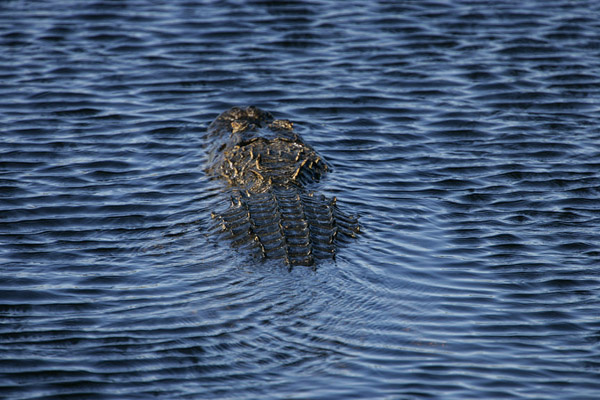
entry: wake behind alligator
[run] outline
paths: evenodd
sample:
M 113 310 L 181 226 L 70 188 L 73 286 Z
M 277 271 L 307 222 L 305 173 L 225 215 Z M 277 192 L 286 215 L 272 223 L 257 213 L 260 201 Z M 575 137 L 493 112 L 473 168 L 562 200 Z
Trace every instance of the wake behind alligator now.
M 227 182 L 232 192 L 231 206 L 222 214 L 211 214 L 236 247 L 256 258 L 278 258 L 291 267 L 297 265 L 314 266 L 318 260 L 334 258 L 341 242 L 355 236 L 360 231 L 357 219 L 346 214 L 337 208 L 335 197 L 330 199 L 309 191 L 307 187 L 317 182 L 330 169 L 324 160 L 295 132 L 290 121 L 276 119 L 269 113 L 252 106 L 244 108 L 235 107 L 219 115 L 209 127 L 207 138 L 209 148 L 207 172 L 214 177 L 220 178 Z

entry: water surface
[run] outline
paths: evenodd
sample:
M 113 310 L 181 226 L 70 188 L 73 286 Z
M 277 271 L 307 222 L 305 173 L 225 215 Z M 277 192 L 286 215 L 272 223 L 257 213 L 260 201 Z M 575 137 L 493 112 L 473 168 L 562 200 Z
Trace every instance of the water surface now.
M 0 397 L 8 399 L 552 399 L 597 399 L 600 395 L 600 202 L 600 7 L 596 1 L 343 1 L 206 1 L 50 1 L 2 1 L 0 15 Z M 253 104 L 295 122 L 298 131 L 334 168 L 317 188 L 348 212 L 359 215 L 363 234 L 340 250 L 335 261 L 321 263 L 315 271 L 305 268 L 286 269 L 274 262 L 255 263 L 212 235 L 210 213 L 227 202 L 222 183 L 209 180 L 204 171 L 204 131 L 212 119 L 231 106 Z

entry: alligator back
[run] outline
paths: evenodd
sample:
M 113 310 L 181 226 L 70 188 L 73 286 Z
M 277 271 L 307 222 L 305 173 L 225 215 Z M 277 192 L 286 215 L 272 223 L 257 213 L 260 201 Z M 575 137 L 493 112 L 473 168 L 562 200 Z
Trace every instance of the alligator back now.
M 224 232 L 228 233 L 234 245 L 259 258 L 278 258 L 288 265 L 315 265 L 317 260 L 335 257 L 337 245 L 346 238 L 354 237 L 359 230 L 357 220 L 345 214 L 338 209 L 335 198 L 330 200 L 325 197 L 306 190 L 306 185 L 317 181 L 330 169 L 323 159 L 293 131 L 291 122 L 284 120 L 276 120 L 268 113 L 254 107 L 242 108 L 235 107 L 221 114 L 209 127 L 209 164 L 207 170 L 211 175 L 227 181 L 232 191 L 232 200 L 230 208 L 222 214 L 212 214 Z

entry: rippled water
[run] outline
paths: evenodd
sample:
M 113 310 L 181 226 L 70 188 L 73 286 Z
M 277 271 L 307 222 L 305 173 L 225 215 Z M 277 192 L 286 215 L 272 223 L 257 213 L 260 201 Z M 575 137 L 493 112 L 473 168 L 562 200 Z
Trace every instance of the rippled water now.
M 598 1 L 325 1 L 14 1 L 0 3 L 0 397 L 8 399 L 256 399 L 551 399 L 595 399 L 600 397 L 600 7 Z M 230 106 L 253 104 L 293 121 L 299 132 L 335 169 L 319 186 L 347 212 L 360 215 L 363 234 L 313 271 L 304 267 L 289 271 L 274 262 L 255 263 L 211 235 L 210 211 L 225 204 L 223 183 L 210 181 L 204 173 L 204 132 L 211 120 Z

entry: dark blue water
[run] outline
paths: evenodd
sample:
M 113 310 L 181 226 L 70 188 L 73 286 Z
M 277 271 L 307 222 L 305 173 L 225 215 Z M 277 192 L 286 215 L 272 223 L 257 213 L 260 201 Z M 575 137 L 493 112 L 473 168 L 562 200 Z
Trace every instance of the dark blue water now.
M 600 3 L 595 0 L 447 1 L 33 1 L 1 1 L 0 5 L 0 399 L 600 399 Z M 221 112 L 234 105 L 253 104 L 295 122 L 298 132 L 334 167 L 318 190 L 337 199 L 342 210 L 360 216 L 363 234 L 339 251 L 335 261 L 320 263 L 315 271 L 250 260 L 211 234 L 211 211 L 227 203 L 223 183 L 209 180 L 204 171 L 205 128 Z

